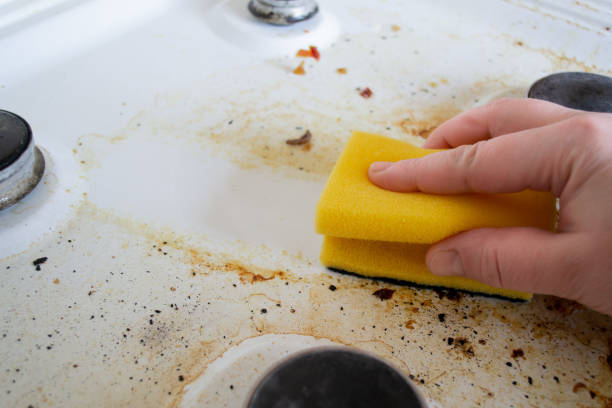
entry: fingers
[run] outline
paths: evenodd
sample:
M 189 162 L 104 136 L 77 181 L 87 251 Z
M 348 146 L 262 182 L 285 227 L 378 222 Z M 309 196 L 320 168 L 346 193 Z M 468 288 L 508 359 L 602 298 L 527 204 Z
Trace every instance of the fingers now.
M 463 113 L 447 121 L 434 130 L 424 144 L 424 148 L 449 148 L 473 143 L 506 134 L 513 133 L 527 129 L 545 126 L 572 117 L 580 112 L 548 102 L 534 99 L 519 99 L 505 98 L 496 100 L 488 104 Z
M 426 256 L 427 267 L 435 274 L 446 276 L 465 276 L 496 287 L 560 296 L 577 300 L 581 297 L 583 283 L 578 279 L 588 265 L 581 265 L 580 259 L 586 259 L 580 256 L 582 241 L 577 234 L 556 234 L 532 228 L 505 228 L 503 229 L 481 229 L 465 232 L 447 239 L 431 247 Z
M 574 136 L 583 130 L 579 121 L 570 119 L 540 128 L 531 129 L 481 142 L 431 154 L 422 158 L 405 160 L 390 164 L 373 163 L 369 171 L 369 177 L 373 183 L 385 189 L 402 192 L 417 191 L 438 194 L 477 193 L 510 193 L 530 189 L 544 191 L 550 191 L 559 196 L 571 175 L 573 166 L 584 150 L 579 151 L 571 147 L 576 140 Z

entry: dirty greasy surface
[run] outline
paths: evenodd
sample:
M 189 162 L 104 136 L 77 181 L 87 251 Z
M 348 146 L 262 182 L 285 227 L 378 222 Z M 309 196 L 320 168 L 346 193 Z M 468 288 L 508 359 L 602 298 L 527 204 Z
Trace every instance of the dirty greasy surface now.
M 49 227 L 29 245 L 2 255 L 0 288 L 0 399 L 5 406 L 242 406 L 255 381 L 224 367 L 217 389 L 201 385 L 203 378 L 236 350 L 260 339 L 271 344 L 300 340 L 304 346 L 333 343 L 365 349 L 385 358 L 408 375 L 434 407 L 502 406 L 507 407 L 612 407 L 612 319 L 560 298 L 536 296 L 531 303 L 515 303 L 454 293 L 401 287 L 326 271 L 317 261 L 320 239 L 313 232 L 314 205 L 333 165 L 352 129 L 379 133 L 420 144 L 437 125 L 456 114 L 499 96 L 521 96 L 532 81 L 552 71 L 581 70 L 611 74 L 612 66 L 601 64 L 597 53 L 580 59 L 558 47 L 547 48 L 505 26 L 499 32 L 448 34 L 433 39 L 426 30 L 427 21 L 402 21 L 392 12 L 355 6 L 347 11 L 351 18 L 377 21 L 364 32 L 342 35 L 321 52 L 321 60 L 305 59 L 304 76 L 291 74 L 302 58 L 274 57 L 204 75 L 179 89 L 156 91 L 156 96 L 133 107 L 127 98 L 115 99 L 118 126 L 104 132 L 92 125 L 71 135 L 61 160 L 72 163 L 74 181 L 67 187 L 52 160 L 42 188 L 29 199 L 0 215 L 2 226 L 26 221 L 39 199 L 60 193 L 70 197 L 69 214 Z M 525 13 L 523 24 L 537 33 L 542 14 L 510 2 L 499 2 L 515 13 Z M 76 67 L 95 66 L 105 56 L 93 53 L 73 62 Z M 587 30 L 557 18 L 541 24 L 581 31 Z M 303 145 L 290 145 L 285 141 L 300 138 L 308 129 L 312 139 Z M 611 41 L 605 27 L 591 28 L 605 45 Z M 53 74 L 43 74 L 25 87 L 48 83 Z M 373 91 L 369 99 L 360 95 L 365 86 Z

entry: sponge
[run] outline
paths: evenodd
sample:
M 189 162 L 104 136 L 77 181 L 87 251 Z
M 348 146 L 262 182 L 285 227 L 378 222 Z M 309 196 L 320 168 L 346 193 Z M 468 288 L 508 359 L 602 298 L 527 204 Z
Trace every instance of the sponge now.
M 316 210 L 316 231 L 321 234 L 346 238 L 429 244 L 434 243 L 459 232 L 482 227 L 501 227 L 528 226 L 552 230 L 556 221 L 555 200 L 551 193 L 530 191 L 508 194 L 485 195 L 481 194 L 457 195 L 435 195 L 419 193 L 400 193 L 384 190 L 371 183 L 367 176 L 369 165 L 375 161 L 393 161 L 421 157 L 438 151 L 418 148 L 410 144 L 382 136 L 359 132 L 355 132 L 349 141 L 335 166 L 324 189 Z
M 427 246 L 459 232 L 475 228 L 529 226 L 553 231 L 556 223 L 556 202 L 553 195 L 545 192 L 525 191 L 517 193 L 488 195 L 480 194 L 448 195 L 434 195 L 417 192 L 411 193 L 401 193 L 384 190 L 371 183 L 367 175 L 369 165 L 375 161 L 397 161 L 403 159 L 422 157 L 437 151 L 419 148 L 407 143 L 377 135 L 355 132 L 347 144 L 334 168 L 324 189 L 317 207 L 315 224 L 317 232 L 326 235 L 321 256 L 322 263 L 326 266 L 371 277 L 383 277 L 406 281 L 422 285 L 447 287 L 517 299 L 530 299 L 530 294 L 491 287 L 475 281 L 460 277 L 438 277 L 427 271 L 424 260 Z

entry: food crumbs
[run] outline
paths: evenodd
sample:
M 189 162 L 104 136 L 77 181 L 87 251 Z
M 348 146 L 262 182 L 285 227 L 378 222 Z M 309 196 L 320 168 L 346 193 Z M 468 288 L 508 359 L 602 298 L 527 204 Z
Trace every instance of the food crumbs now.
M 312 56 L 315 60 L 319 61 L 320 57 L 320 54 L 316 46 L 310 46 L 310 51 Z
M 414 323 L 416 323 L 416 321 L 414 320 L 409 320 L 405 323 L 405 327 L 412 330 L 413 328 L 414 330 Z
M 347 73 L 347 68 L 343 67 L 339 68 L 337 68 L 336 71 L 338 74 L 342 74 L 342 75 Z
M 299 66 L 294 69 L 293 72 L 294 74 L 299 75 L 305 75 L 306 71 L 305 73 L 304 66 L 304 62 L 302 61 L 299 65 Z
M 359 93 L 363 98 L 368 99 L 371 97 L 372 97 L 373 93 L 369 87 L 366 87 L 366 88 L 360 91 Z
M 307 144 L 311 141 L 312 137 L 311 131 L 307 130 L 306 131 L 306 132 L 300 137 L 296 139 L 289 139 L 285 142 L 289 145 L 303 145 Z
M 381 301 L 391 299 L 395 291 L 391 289 L 385 288 L 374 291 L 372 294 L 373 295 L 381 300 Z
M 401 30 L 401 27 L 399 25 L 393 24 L 392 26 L 391 24 L 391 29 L 393 32 L 397 32 Z
M 56 277 L 53 281 L 54 284 L 59 284 L 60 282 L 61 281 L 57 278 Z
M 184 377 L 183 375 L 179 375 L 178 378 L 178 379 L 180 382 L 184 381 Z

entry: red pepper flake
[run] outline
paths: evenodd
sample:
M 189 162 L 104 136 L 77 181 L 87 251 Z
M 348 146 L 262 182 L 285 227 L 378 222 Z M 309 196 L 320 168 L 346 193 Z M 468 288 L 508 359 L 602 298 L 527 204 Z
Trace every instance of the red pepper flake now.
M 395 291 L 395 290 L 384 288 L 376 291 L 371 294 L 377 297 L 381 300 L 381 301 L 391 299 Z
M 366 88 L 360 91 L 359 93 L 363 98 L 368 99 L 373 95 L 373 93 L 369 87 L 366 87 Z
M 320 54 L 316 46 L 310 46 L 310 51 L 312 56 L 315 60 L 319 61 L 320 57 Z
M 305 58 L 312 57 L 312 54 L 310 50 L 301 49 L 297 52 L 296 56 L 299 57 Z
M 304 62 L 302 61 L 298 67 L 296 67 L 293 71 L 294 74 L 299 75 L 305 75 L 306 71 L 305 73 L 304 66 Z
M 286 143 L 290 145 L 304 145 L 310 142 L 312 137 L 311 131 L 307 130 L 306 131 L 300 138 L 286 140 Z

